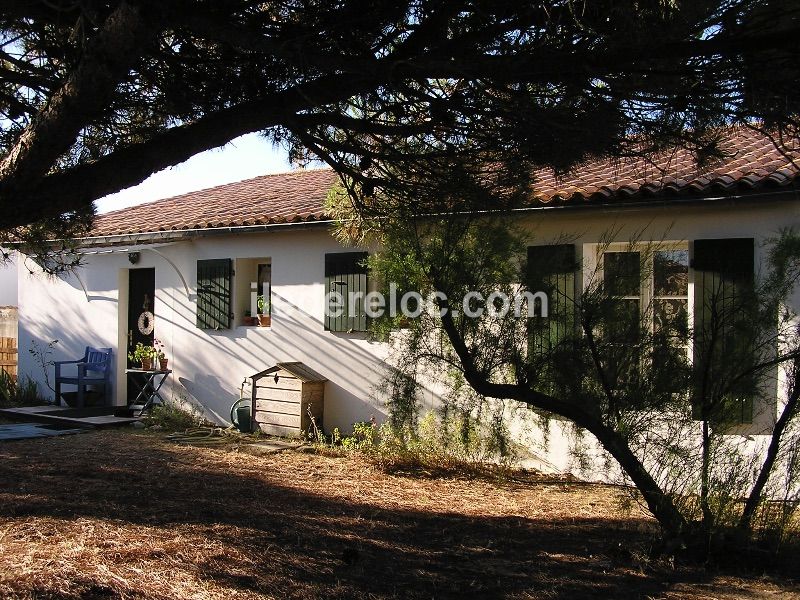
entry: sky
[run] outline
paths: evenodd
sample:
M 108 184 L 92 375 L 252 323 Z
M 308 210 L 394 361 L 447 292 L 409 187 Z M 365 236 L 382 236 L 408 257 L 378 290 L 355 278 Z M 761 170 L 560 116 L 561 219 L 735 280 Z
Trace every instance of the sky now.
M 196 155 L 185 162 L 152 175 L 140 184 L 100 199 L 96 201 L 97 212 L 102 213 L 188 192 L 267 174 L 283 172 L 291 170 L 286 150 L 273 147 L 272 143 L 255 134 L 248 134 L 235 139 L 220 149 L 210 150 Z

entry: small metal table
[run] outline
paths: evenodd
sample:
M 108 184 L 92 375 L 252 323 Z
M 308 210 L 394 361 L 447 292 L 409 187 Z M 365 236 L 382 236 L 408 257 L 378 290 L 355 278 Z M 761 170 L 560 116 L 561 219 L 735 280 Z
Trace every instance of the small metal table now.
M 157 400 L 163 405 L 165 402 L 159 391 L 168 377 L 172 373 L 171 369 L 159 370 L 146 370 L 139 368 L 126 369 L 126 373 L 133 382 L 135 386 L 139 388 L 139 392 L 132 405 L 141 405 L 140 414 L 149 409 Z

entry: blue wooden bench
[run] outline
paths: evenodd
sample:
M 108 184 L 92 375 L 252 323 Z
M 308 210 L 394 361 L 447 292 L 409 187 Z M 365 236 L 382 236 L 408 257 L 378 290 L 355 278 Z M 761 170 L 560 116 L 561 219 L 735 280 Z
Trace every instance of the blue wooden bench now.
M 97 387 L 102 387 L 104 405 L 110 405 L 110 394 L 111 390 L 110 379 L 112 364 L 112 348 L 100 348 L 86 347 L 85 356 L 81 359 L 70 361 L 55 361 L 55 388 L 56 404 L 60 405 L 62 397 L 70 404 L 66 397 L 75 397 L 74 405 L 78 408 L 84 408 L 88 394 L 97 394 Z M 77 375 L 62 375 L 62 365 L 77 365 Z M 77 386 L 77 392 L 62 392 L 60 387 L 64 384 Z

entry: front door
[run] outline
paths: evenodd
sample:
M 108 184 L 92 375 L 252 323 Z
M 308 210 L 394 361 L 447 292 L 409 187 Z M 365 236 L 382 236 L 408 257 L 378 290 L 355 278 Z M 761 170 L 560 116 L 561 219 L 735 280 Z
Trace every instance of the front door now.
M 129 269 L 128 326 L 128 352 L 131 352 L 138 342 L 144 345 L 152 345 L 154 338 L 154 306 L 155 272 L 153 268 Z M 129 403 L 135 399 L 139 389 L 128 378 L 127 386 L 127 397 Z M 139 365 L 128 360 L 128 367 L 138 367 Z

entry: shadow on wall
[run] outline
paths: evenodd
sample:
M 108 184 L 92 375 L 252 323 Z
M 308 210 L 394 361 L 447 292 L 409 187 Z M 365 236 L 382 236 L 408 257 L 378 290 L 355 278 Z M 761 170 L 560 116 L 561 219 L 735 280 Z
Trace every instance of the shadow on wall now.
M 379 422 L 386 417 L 386 405 L 377 387 L 385 376 L 387 348 L 382 344 L 373 344 L 362 335 L 346 335 L 325 331 L 316 307 L 309 311 L 273 289 L 273 326 L 266 331 L 240 327 L 214 332 L 199 330 L 194 326 L 195 303 L 183 293 L 182 287 L 166 286 L 160 290 L 164 311 L 158 315 L 159 338 L 167 340 L 174 375 L 165 383 L 163 396 L 186 400 L 201 408 L 207 419 L 221 423 L 228 423 L 230 405 L 238 399 L 242 379 L 279 362 L 300 361 L 327 377 L 326 391 L 325 428 L 348 428 L 356 421 L 368 420 L 373 414 Z M 35 310 L 24 319 L 26 337 L 44 342 L 58 338 L 60 342 L 53 356 L 54 360 L 72 359 L 82 355 L 85 345 L 110 346 L 119 352 L 117 292 L 106 288 L 116 285 L 116 280 L 110 283 L 109 274 L 127 266 L 121 255 L 100 269 L 85 269 L 83 283 L 71 278 L 59 281 L 67 287 L 40 284 L 35 291 L 46 297 L 37 299 L 36 305 L 61 305 L 55 320 L 43 310 Z M 323 281 L 314 281 L 313 291 L 304 286 L 301 294 L 317 293 Z M 441 396 L 430 390 L 425 395 L 430 407 Z M 56 302 L 66 292 L 70 302 Z M 38 366 L 26 360 L 30 369 L 36 371 Z M 101 298 L 108 301 L 93 302 Z
M 340 414 L 336 424 L 330 426 L 326 423 L 333 423 L 333 419 L 323 417 L 323 422 L 326 431 L 330 431 L 335 426 L 341 426 L 343 420 L 347 422 L 346 433 L 350 432 L 349 426 L 353 423 L 360 420 L 368 420 L 374 416 L 380 422 L 386 417 L 385 409 L 367 401 L 329 379 L 325 384 L 325 410 L 328 411 L 328 407 L 338 406 L 347 408 L 346 417 Z M 340 413 L 345 412 L 340 409 Z
M 229 406 L 239 398 L 242 380 L 279 362 L 300 361 L 328 378 L 325 388 L 324 428 L 329 432 L 334 426 L 349 432 L 353 422 L 369 420 L 373 416 L 380 422 L 386 418 L 386 405 L 378 388 L 383 380 L 387 366 L 384 360 L 387 351 L 383 344 L 372 344 L 363 336 L 342 336 L 323 330 L 321 320 L 274 291 L 273 326 L 267 330 L 242 327 L 218 331 L 200 331 L 178 320 L 169 321 L 172 327 L 190 337 L 183 340 L 185 355 L 176 360 L 177 375 L 172 392 L 176 400 L 187 394 L 203 411 L 207 418 L 219 423 L 229 423 Z M 434 391 L 426 390 L 427 406 L 433 406 L 440 397 Z M 184 304 L 180 314 L 188 314 L 189 307 Z M 195 348 L 194 352 L 186 352 L 186 344 Z
M 181 398 L 182 393 L 178 391 L 178 400 L 190 402 L 193 406 L 202 411 L 204 418 L 210 421 L 220 423 L 226 423 L 230 420 L 228 414 L 220 414 L 216 407 L 231 406 L 240 396 L 225 389 L 217 377 L 210 375 L 198 375 L 194 381 L 185 377 L 178 377 L 178 381 L 190 398 Z M 199 399 L 214 399 L 214 402 L 201 402 Z
M 228 423 L 228 408 L 239 396 L 242 380 L 279 362 L 299 361 L 318 371 L 330 381 L 326 386 L 326 427 L 349 427 L 354 421 L 369 419 L 373 414 L 380 420 L 385 412 L 379 402 L 370 402 L 373 389 L 382 378 L 384 367 L 378 345 L 372 349 L 364 339 L 343 339 L 323 330 L 321 321 L 280 294 L 273 292 L 273 326 L 267 330 L 244 327 L 215 331 L 197 330 L 189 317 L 194 307 L 183 298 L 175 298 L 177 311 L 174 319 L 160 317 L 160 323 L 168 323 L 177 333 L 183 350 L 174 363 L 178 372 L 171 391 L 177 400 L 185 393 L 204 409 L 206 416 L 217 422 Z
M 45 400 L 51 401 L 54 397 L 54 392 L 47 384 L 53 385 L 55 373 L 52 365 L 46 365 L 46 376 L 39 358 L 35 357 L 31 351 L 35 344 L 39 351 L 46 352 L 49 341 L 58 340 L 46 360 L 51 361 L 60 361 L 75 360 L 83 357 L 87 346 L 112 348 L 112 361 L 116 360 L 116 341 L 103 336 L 108 332 L 93 331 L 90 324 L 86 323 L 81 327 L 64 327 L 61 323 L 75 322 L 78 316 L 63 310 L 57 326 L 52 321 L 25 319 L 20 325 L 18 344 L 19 375 L 30 377 L 38 383 L 40 392 Z M 113 399 L 117 384 L 115 370 L 111 371 L 111 393 Z

